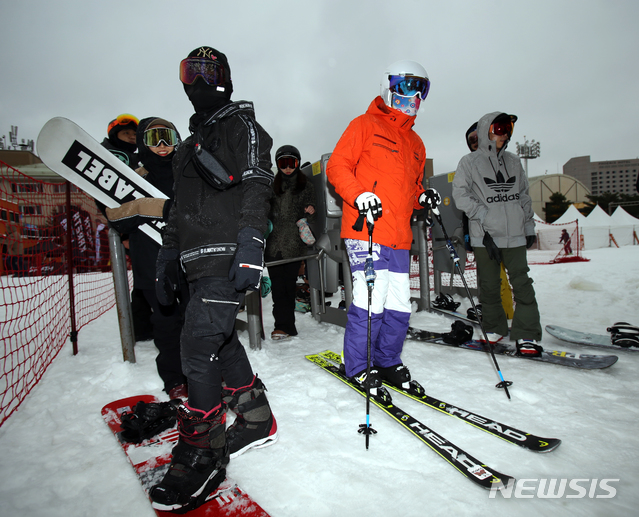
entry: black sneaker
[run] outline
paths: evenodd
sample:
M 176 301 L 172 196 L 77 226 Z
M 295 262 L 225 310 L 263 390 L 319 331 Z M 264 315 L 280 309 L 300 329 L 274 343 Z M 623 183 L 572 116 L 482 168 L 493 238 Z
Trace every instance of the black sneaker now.
M 404 364 L 400 363 L 400 364 L 386 368 L 378 367 L 377 368 L 382 379 L 393 386 L 408 389 L 411 381 L 411 375 L 409 370 Z

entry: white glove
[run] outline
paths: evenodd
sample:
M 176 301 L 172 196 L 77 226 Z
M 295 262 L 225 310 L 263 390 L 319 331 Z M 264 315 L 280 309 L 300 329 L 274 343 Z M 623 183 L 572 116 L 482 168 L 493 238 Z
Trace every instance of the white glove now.
M 419 204 L 425 208 L 435 209 L 441 202 L 441 197 L 435 189 L 430 188 L 423 192 L 420 196 L 418 200 Z
M 364 192 L 357 197 L 355 201 L 355 205 L 358 210 L 360 215 L 365 215 L 369 223 L 373 224 L 382 214 L 382 208 L 381 201 L 378 196 L 371 192 Z

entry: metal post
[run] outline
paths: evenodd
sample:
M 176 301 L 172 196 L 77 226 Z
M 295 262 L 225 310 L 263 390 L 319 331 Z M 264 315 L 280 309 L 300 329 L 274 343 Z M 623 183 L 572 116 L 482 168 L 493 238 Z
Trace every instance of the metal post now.
M 251 349 L 258 350 L 262 349 L 261 340 L 262 342 L 262 318 L 260 302 L 261 293 L 258 290 L 253 292 L 247 292 L 245 299 L 245 303 L 247 315 L 247 320 L 249 336 L 249 344 Z
M 73 223 L 72 219 L 73 217 L 71 205 L 71 182 L 65 181 L 66 191 L 66 203 L 67 225 L 66 231 L 67 245 L 67 269 L 69 289 L 70 315 L 70 324 L 71 328 L 70 335 L 70 339 L 72 343 L 73 355 L 77 355 L 78 351 L 76 322 L 75 311 L 74 283 L 73 272 L 73 244 L 72 240 L 73 232 L 72 227 Z
M 111 228 L 109 228 L 108 236 L 115 293 L 123 356 L 123 360 L 133 363 L 136 362 L 134 349 L 135 341 L 132 312 L 130 300 L 130 291 L 128 283 L 128 278 L 125 249 L 120 239 L 118 232 Z
M 425 224 L 424 220 L 418 220 L 417 223 L 418 230 L 416 236 L 418 247 L 418 260 L 419 268 L 420 290 L 420 297 L 418 303 L 418 311 L 426 310 L 430 310 L 430 294 L 429 275 L 428 252 L 428 244 L 424 228 Z

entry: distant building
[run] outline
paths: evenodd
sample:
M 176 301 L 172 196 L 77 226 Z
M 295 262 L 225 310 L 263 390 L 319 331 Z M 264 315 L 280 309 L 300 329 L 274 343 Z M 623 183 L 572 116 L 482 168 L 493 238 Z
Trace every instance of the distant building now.
M 548 174 L 550 175 L 534 176 L 529 178 L 529 192 L 532 202 L 532 206 L 535 213 L 545 221 L 547 220 L 545 210 L 550 200 L 550 196 L 555 193 L 560 193 L 564 195 L 568 201 L 579 206 L 588 201 L 586 196 L 591 193 L 586 186 L 579 180 L 571 176 L 564 174 Z
M 571 158 L 563 167 L 563 173 L 579 180 L 590 190 L 593 196 L 599 196 L 606 192 L 632 195 L 636 194 L 635 186 L 637 181 L 637 173 L 639 169 L 639 159 L 591 162 L 589 156 Z

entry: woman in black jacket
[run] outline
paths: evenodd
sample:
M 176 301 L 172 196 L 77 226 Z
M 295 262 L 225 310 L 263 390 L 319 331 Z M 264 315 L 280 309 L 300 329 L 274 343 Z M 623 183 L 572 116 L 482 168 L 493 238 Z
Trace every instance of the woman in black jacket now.
M 306 177 L 300 170 L 300 152 L 293 145 L 285 145 L 278 149 L 275 156 L 278 170 L 274 182 L 275 195 L 271 200 L 271 208 L 269 217 L 274 228 L 267 238 L 266 255 L 268 262 L 299 257 L 306 255 L 308 246 L 300 237 L 300 227 L 313 218 L 315 211 L 315 197 L 313 185 L 307 181 Z M 302 261 L 299 260 L 267 268 L 272 286 L 273 314 L 275 321 L 271 338 L 275 340 L 285 339 L 298 334 L 295 325 L 295 311 L 297 279 Z

